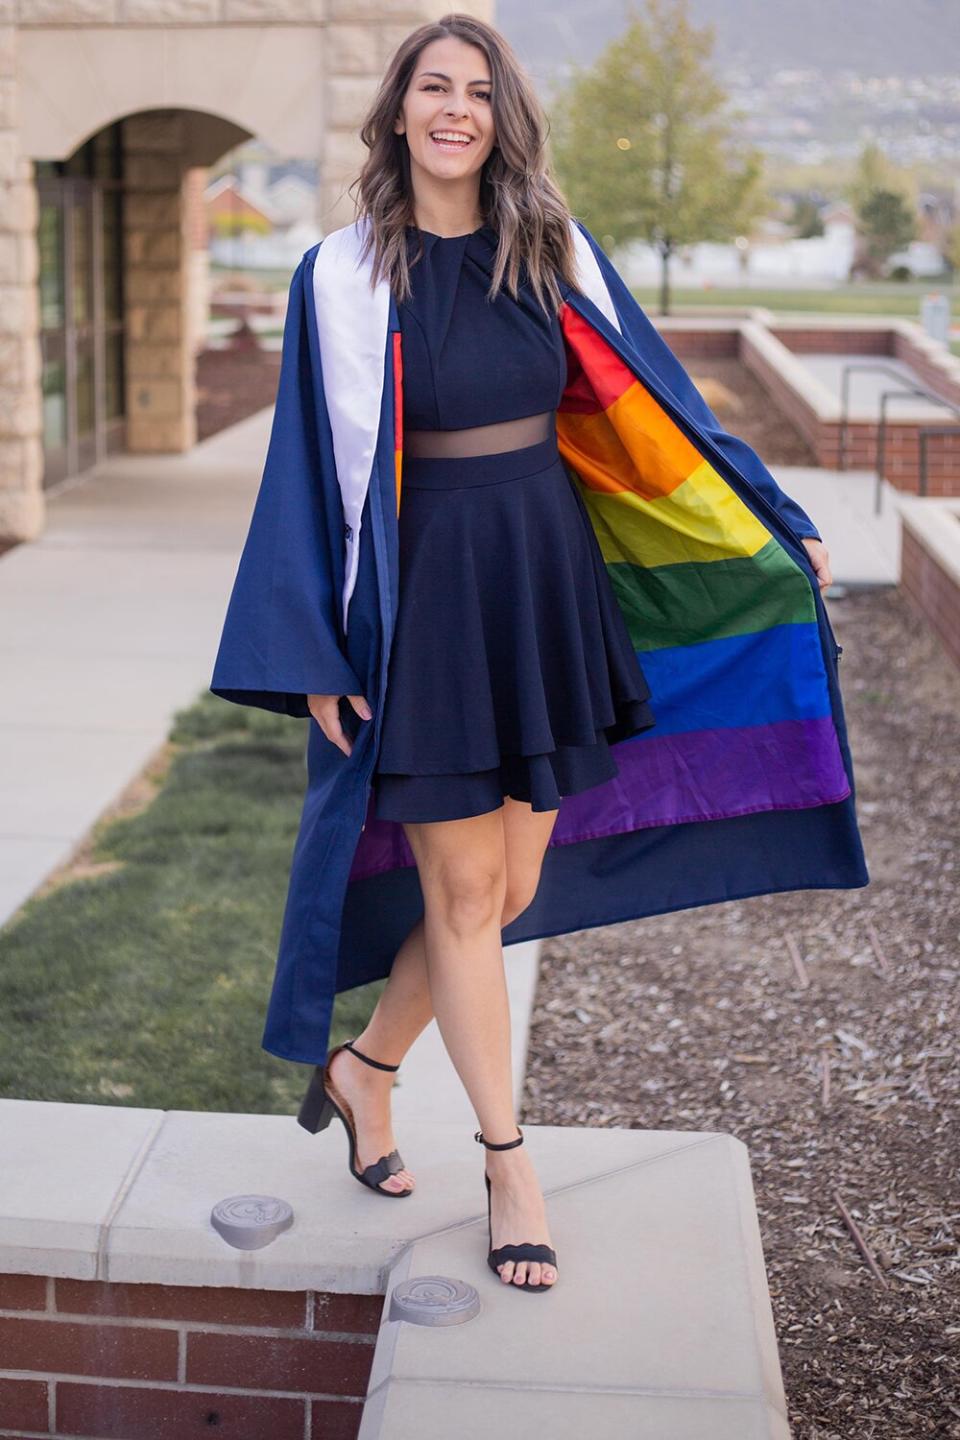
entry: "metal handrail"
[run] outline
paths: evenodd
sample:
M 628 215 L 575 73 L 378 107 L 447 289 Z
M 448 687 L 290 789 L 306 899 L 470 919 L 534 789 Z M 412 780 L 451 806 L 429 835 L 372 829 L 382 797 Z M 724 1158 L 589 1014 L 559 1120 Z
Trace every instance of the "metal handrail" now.
M 841 389 L 841 419 L 838 469 L 845 470 L 849 419 L 849 378 L 854 371 L 878 371 L 884 373 L 901 382 L 906 380 L 902 372 L 883 362 L 849 362 L 842 368 Z
M 882 509 L 882 494 L 886 441 L 887 409 L 887 400 L 895 398 L 915 398 L 924 394 L 922 387 L 912 386 L 899 390 L 883 391 L 880 398 L 880 422 L 878 430 L 875 466 L 876 472 L 874 510 L 875 515 L 880 516 Z
M 838 469 L 842 470 L 846 468 L 846 459 L 849 418 L 849 376 L 856 371 L 878 371 L 884 373 L 901 382 L 905 381 L 904 375 L 887 363 L 877 362 L 856 361 L 845 364 L 842 371 L 841 388 L 841 419 Z M 947 400 L 925 386 L 916 386 L 915 393 L 934 402 L 944 406 L 960 417 L 960 407 Z

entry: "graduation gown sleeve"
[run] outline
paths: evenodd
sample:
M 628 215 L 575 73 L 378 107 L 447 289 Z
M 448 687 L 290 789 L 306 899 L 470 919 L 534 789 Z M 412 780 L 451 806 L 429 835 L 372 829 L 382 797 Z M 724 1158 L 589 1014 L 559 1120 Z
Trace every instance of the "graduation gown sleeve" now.
M 602 249 L 587 229 L 577 222 L 592 247 L 618 314 L 627 320 L 626 333 L 634 332 L 642 338 L 645 356 L 652 357 L 652 364 L 662 382 L 694 422 L 724 454 L 738 473 L 744 476 L 775 510 L 781 519 L 798 538 L 821 538 L 812 521 L 798 503 L 784 493 L 757 454 L 745 441 L 724 429 L 657 328 L 650 320 Z
M 323 389 L 317 329 L 312 310 L 312 254 L 304 254 L 291 279 L 282 345 L 281 369 L 270 438 L 262 478 L 228 605 L 210 689 L 214 694 L 231 701 L 297 717 L 308 717 L 307 694 L 363 695 L 363 687 L 346 656 L 339 604 L 344 572 L 344 516 Z

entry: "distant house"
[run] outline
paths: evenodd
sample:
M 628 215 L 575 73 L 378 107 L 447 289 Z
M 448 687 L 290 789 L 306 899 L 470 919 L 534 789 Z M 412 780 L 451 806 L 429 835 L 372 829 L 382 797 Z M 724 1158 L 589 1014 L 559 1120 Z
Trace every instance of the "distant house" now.
M 949 268 L 939 247 L 935 244 L 921 240 L 913 240 L 907 247 L 890 255 L 883 267 L 884 274 L 888 275 L 899 269 L 906 270 L 915 279 L 939 278 L 945 276 Z
M 228 234 L 234 230 L 268 234 L 275 228 L 278 218 L 271 209 L 251 197 L 233 174 L 225 174 L 210 183 L 204 193 L 204 210 L 207 220 L 208 234 L 212 237 Z
M 833 201 L 824 206 L 819 215 L 824 227 L 824 236 L 835 244 L 852 245 L 857 233 L 856 217 L 853 209 L 846 201 Z

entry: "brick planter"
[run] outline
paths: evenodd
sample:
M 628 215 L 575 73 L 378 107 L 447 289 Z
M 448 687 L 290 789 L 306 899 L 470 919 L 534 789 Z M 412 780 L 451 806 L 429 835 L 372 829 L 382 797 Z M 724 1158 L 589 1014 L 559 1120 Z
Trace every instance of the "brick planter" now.
M 0 1274 L 0 1362 L 8 1378 L 0 1378 L 0 1435 L 81 1436 L 105 1440 L 168 1440 L 215 1434 L 246 1440 L 354 1440 L 358 1433 L 383 1303 L 382 1296 L 102 1282 L 28 1275 Z
M 900 502 L 902 529 L 901 585 L 913 604 L 934 628 L 951 658 L 960 666 L 960 501 L 911 500 Z

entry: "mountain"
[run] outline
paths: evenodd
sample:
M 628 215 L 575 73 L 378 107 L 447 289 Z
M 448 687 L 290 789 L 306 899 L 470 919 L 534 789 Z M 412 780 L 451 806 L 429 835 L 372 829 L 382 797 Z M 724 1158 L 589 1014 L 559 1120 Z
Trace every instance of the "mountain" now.
M 689 13 L 695 26 L 714 25 L 717 64 L 748 73 L 760 74 L 779 69 L 851 70 L 863 75 L 926 76 L 960 73 L 960 0 L 773 0 L 690 0 Z M 535 77 L 542 80 L 560 75 L 571 62 L 588 64 L 628 25 L 631 6 L 621 0 L 532 0 L 498 0 L 494 21 Z

